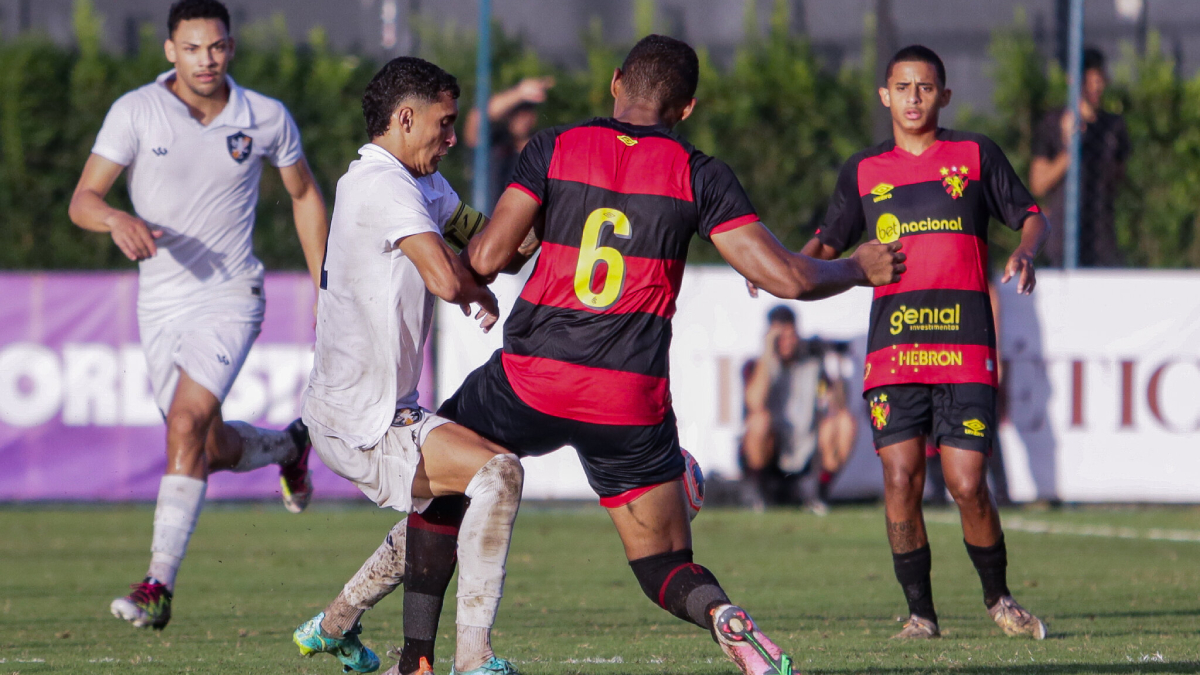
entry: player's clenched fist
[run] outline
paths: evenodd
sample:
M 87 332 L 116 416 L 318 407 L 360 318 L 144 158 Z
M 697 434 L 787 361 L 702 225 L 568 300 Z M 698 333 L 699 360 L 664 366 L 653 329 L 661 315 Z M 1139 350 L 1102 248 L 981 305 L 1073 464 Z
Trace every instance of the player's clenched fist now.
M 106 223 L 109 227 L 113 240 L 120 249 L 130 260 L 137 261 L 151 257 L 156 254 L 156 247 L 155 240 L 163 235 L 163 230 L 152 230 L 143 219 L 118 211 L 111 215 Z
M 886 244 L 882 244 L 877 240 L 871 240 L 858 247 L 852 257 L 861 267 L 870 286 L 881 286 L 897 282 L 906 270 L 905 262 L 906 258 L 905 254 L 900 251 L 902 245 L 899 241 Z

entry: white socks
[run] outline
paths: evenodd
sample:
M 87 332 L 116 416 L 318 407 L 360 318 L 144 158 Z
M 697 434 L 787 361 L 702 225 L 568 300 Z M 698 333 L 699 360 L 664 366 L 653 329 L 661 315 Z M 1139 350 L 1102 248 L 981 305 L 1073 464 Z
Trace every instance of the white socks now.
M 179 475 L 165 475 L 161 480 L 154 520 L 151 561 L 147 575 L 153 577 L 173 591 L 177 571 L 185 555 L 190 537 L 193 532 L 204 502 L 206 481 Z
M 357 623 L 365 611 L 373 607 L 381 600 L 395 590 L 403 581 L 405 566 L 407 518 L 403 518 L 393 527 L 383 542 L 344 586 L 343 590 L 324 610 L 325 616 L 321 623 L 322 630 L 331 637 L 340 638 Z
M 233 472 L 248 472 L 272 464 L 287 464 L 297 459 L 299 450 L 291 436 L 286 432 L 255 427 L 245 422 L 234 421 L 223 423 L 238 434 L 242 441 L 242 453 L 237 465 L 232 468 Z
M 472 500 L 463 518 L 458 541 L 459 570 L 457 611 L 458 637 L 455 658 L 456 670 L 461 673 L 478 668 L 491 657 L 490 629 L 494 622 L 502 593 L 505 574 L 505 563 L 510 543 L 512 526 L 519 506 L 523 481 L 523 469 L 515 455 L 497 455 L 487 462 L 472 479 L 463 493 Z

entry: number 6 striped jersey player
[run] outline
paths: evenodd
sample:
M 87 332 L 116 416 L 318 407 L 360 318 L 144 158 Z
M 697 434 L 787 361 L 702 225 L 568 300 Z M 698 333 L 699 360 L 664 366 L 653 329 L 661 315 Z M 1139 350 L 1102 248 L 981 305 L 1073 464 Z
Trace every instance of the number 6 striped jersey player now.
M 790 661 L 724 593 L 712 572 L 693 562 L 688 513 L 682 481 L 685 468 L 669 391 L 668 357 L 672 320 L 689 244 L 695 235 L 709 239 L 734 267 L 770 293 L 790 297 L 819 298 L 859 285 L 891 283 L 903 269 L 896 245 L 870 245 L 840 268 L 786 250 L 761 223 L 730 167 L 699 151 L 671 130 L 694 109 L 699 63 L 690 45 L 654 34 L 639 41 L 613 76 L 614 115 L 536 134 L 523 151 L 512 184 L 501 197 L 491 223 L 467 246 L 472 269 L 485 278 L 507 267 L 539 220 L 542 253 L 506 324 L 504 348 L 471 375 L 438 412 L 523 456 L 545 455 L 569 444 L 576 449 L 590 484 L 610 513 L 640 587 L 655 603 L 678 618 L 713 632 L 724 652 L 748 675 L 791 674 Z M 405 587 L 440 599 L 453 568 L 452 545 L 435 565 L 430 551 L 439 545 L 417 534 L 409 518 L 408 553 L 426 562 L 406 569 Z M 430 658 L 435 631 L 411 635 L 406 607 L 406 640 L 399 671 L 406 674 L 418 670 L 420 657 Z M 437 614 L 433 611 L 413 626 L 436 627 Z
M 871 311 L 864 385 L 875 443 L 884 468 L 888 531 L 896 574 L 909 603 L 910 618 L 899 638 L 925 638 L 939 634 L 930 581 L 930 552 L 921 510 L 927 437 L 940 449 L 948 487 L 960 509 L 966 546 L 983 584 L 985 605 L 994 620 L 1009 634 L 1044 638 L 1046 627 L 1013 600 L 1006 585 L 1007 556 L 1000 521 L 986 483 L 986 457 L 995 441 L 997 369 L 995 331 L 988 291 L 988 224 L 991 217 L 1014 229 L 1023 229 L 1021 243 L 1008 261 L 1004 281 L 1019 273 L 1018 292 L 1029 293 L 1034 286 L 1033 259 L 1046 237 L 1046 220 L 997 145 L 982 135 L 939 129 L 938 114 L 950 99 L 942 60 L 928 48 L 914 45 L 898 52 L 888 65 L 886 86 L 879 89 L 882 102 L 891 111 L 894 139 L 854 155 L 844 164 L 824 224 L 803 251 L 820 258 L 833 259 L 867 233 L 883 241 L 902 241 L 909 268 L 900 283 L 876 289 Z

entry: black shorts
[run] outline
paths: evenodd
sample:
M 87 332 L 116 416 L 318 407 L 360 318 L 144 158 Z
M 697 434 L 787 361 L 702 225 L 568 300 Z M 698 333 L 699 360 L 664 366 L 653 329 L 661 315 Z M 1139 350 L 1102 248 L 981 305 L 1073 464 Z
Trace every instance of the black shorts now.
M 626 503 L 653 486 L 680 478 L 686 468 L 680 448 L 675 415 L 671 409 L 661 423 L 648 426 L 604 425 L 577 421 L 545 414 L 530 407 L 517 396 L 507 379 L 498 350 L 491 359 L 468 376 L 455 394 L 443 403 L 437 414 L 466 427 L 522 457 L 546 455 L 568 444 L 576 449 L 590 485 L 600 497 L 603 505 L 613 507 Z
M 990 453 L 995 436 L 996 410 L 996 390 L 987 384 L 908 384 L 877 387 L 867 391 L 866 396 L 876 449 L 921 436 L 930 436 L 935 447 L 947 446 Z

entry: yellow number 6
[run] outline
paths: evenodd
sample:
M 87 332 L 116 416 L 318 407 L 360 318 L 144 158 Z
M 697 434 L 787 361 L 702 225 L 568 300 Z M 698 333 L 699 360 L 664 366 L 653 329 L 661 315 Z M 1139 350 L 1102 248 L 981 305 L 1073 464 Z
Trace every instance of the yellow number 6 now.
M 627 240 L 631 235 L 631 226 L 628 217 L 623 213 L 614 209 L 602 208 L 592 212 L 585 222 L 574 280 L 574 287 L 577 297 L 585 306 L 599 310 L 606 309 L 614 304 L 622 293 L 625 276 L 625 264 L 621 253 L 612 247 L 598 246 L 598 242 L 605 225 L 611 225 L 614 236 Z M 607 271 L 599 292 L 593 292 L 592 283 L 596 268 L 602 262 L 607 264 Z

